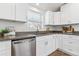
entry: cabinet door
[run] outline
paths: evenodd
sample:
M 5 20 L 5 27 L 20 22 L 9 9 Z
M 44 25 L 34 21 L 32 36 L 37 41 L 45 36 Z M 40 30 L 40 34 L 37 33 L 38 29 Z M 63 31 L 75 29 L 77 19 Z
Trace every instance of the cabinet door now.
M 60 16 L 61 13 L 59 12 L 54 12 L 54 25 L 60 25 L 61 24 L 60 21 L 61 21 Z
M 52 36 L 54 40 L 55 50 L 59 48 L 61 48 L 62 44 L 61 36 L 63 35 L 60 34 L 56 34 L 52 35 Z
M 59 34 L 58 36 L 59 36 L 58 40 L 59 38 L 58 42 L 59 41 L 58 47 L 59 46 L 58 48 L 62 49 L 63 47 L 63 34 Z
M 39 56 L 45 56 L 45 45 L 43 41 L 41 42 L 37 42 L 36 47 L 36 55 Z
M 67 14 L 69 13 L 62 12 L 61 15 L 61 24 L 71 24 L 71 19 L 69 15 Z
M 9 40 L 7 41 L 0 41 L 0 56 L 11 56 L 11 41 Z
M 71 23 L 75 24 L 73 23 L 79 23 L 79 9 L 78 11 L 79 7 L 79 4 L 77 3 L 72 4 L 74 3 L 69 3 L 71 4 L 66 4 L 61 7 L 61 11 L 67 13 L 68 13 L 69 17 L 70 17 Z
M 37 37 L 36 40 L 36 55 L 39 56 L 45 56 L 46 55 L 45 52 L 45 37 Z
M 46 11 L 45 18 L 45 25 L 53 25 L 54 23 L 54 18 L 53 20 L 54 14 L 54 13 L 50 11 L 48 11 L 47 13 Z
M 74 54 L 77 55 L 79 55 L 79 36 L 73 36 L 72 34 L 72 38 L 70 37 L 68 37 L 72 39 L 72 41 L 71 39 L 69 43 L 71 47 L 71 49 L 72 49 Z
M 26 14 L 27 10 L 27 4 L 23 3 L 16 3 L 16 20 L 19 21 L 26 21 L 26 20 L 27 12 Z
M 48 35 L 46 39 L 47 40 L 46 43 L 47 43 L 46 47 L 47 51 L 46 50 L 47 54 L 48 55 L 52 53 L 56 50 L 55 47 L 56 46 L 55 43 L 56 43 L 55 40 L 52 35 Z
M 59 48 L 60 44 L 60 37 L 61 36 L 55 35 L 54 39 L 55 37 L 55 50 Z
M 48 36 L 38 37 L 36 40 L 36 55 L 45 56 L 50 54 L 55 51 L 55 39 L 53 39 L 52 35 L 46 35 Z
M 62 47 L 63 51 L 64 49 L 65 51 L 75 55 L 79 55 L 78 51 L 79 53 L 79 45 L 78 47 L 79 43 L 78 41 L 79 41 L 78 37 L 79 38 L 78 36 L 68 35 L 63 35 L 62 42 L 63 42 Z
M 36 40 L 36 55 L 38 55 L 45 56 L 50 54 L 56 50 L 56 39 L 52 37 L 54 36 L 52 35 L 45 35 L 47 36 L 37 37 Z
M 0 19 L 6 19 L 15 20 L 15 4 L 13 3 L 0 3 Z

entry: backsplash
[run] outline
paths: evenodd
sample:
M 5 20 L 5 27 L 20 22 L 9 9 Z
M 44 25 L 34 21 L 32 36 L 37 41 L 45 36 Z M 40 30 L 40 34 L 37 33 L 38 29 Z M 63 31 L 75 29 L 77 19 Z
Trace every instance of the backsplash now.
M 39 30 L 40 31 L 44 31 L 45 29 L 43 28 L 45 27 L 40 24 L 31 22 L 21 23 L 23 22 L 15 22 L 4 20 L 0 20 L 0 28 L 3 28 L 13 26 L 16 32 L 20 32 L 31 31 L 37 31 L 37 26 Z
M 47 26 L 50 28 L 54 31 L 62 31 L 62 27 L 65 26 L 70 26 L 68 25 L 59 25 L 57 26 Z M 79 24 L 75 24 L 71 25 L 74 29 L 75 31 L 79 31 Z
M 51 30 L 56 31 L 62 31 L 62 26 L 46 26 L 49 27 Z
M 11 21 L 0 20 L 0 28 L 4 28 L 9 26 L 14 26 L 16 32 L 24 32 L 24 31 L 36 31 L 37 30 L 37 26 L 36 26 L 37 24 L 40 25 L 38 28 L 39 29 L 39 31 L 45 31 L 47 27 L 49 27 L 50 28 L 50 30 L 53 30 L 53 31 L 61 31 L 62 30 L 62 26 L 47 26 L 47 27 L 44 26 L 42 25 L 42 26 L 40 24 L 37 23 L 36 24 L 34 23 L 29 24 L 29 23 L 13 22 Z M 71 26 L 74 27 L 74 29 L 75 31 L 79 31 L 79 24 L 75 24 Z M 33 25 L 33 24 L 35 24 Z
M 73 26 L 75 31 L 79 31 L 79 24 L 74 24 L 76 25 L 71 25 Z
M 6 28 L 4 27 L 14 26 L 14 28 L 16 32 L 21 31 L 26 31 L 26 25 L 25 27 L 26 23 L 15 22 L 3 20 L 0 20 L 0 28 Z

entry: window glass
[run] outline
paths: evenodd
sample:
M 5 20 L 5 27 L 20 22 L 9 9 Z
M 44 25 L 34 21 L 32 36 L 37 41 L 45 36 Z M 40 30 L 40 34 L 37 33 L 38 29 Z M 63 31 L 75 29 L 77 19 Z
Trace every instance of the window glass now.
M 31 10 L 29 10 L 28 13 L 28 18 L 27 16 L 28 20 L 29 21 L 41 23 L 41 14 L 38 12 Z

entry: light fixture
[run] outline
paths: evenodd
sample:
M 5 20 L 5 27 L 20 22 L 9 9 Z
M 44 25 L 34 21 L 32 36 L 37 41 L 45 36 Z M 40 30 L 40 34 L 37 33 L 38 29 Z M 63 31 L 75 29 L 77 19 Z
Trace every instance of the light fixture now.
M 37 8 L 33 7 L 29 8 L 34 11 L 40 12 Z
M 37 7 L 39 4 L 40 3 L 36 3 Z

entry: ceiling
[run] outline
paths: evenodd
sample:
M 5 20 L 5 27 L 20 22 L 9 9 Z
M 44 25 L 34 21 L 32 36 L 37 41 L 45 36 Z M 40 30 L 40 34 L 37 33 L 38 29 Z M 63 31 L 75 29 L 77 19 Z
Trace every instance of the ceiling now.
M 46 11 L 59 11 L 61 6 L 65 3 L 40 3 L 37 5 L 36 6 L 37 3 L 27 3 L 32 6 L 40 9 Z

